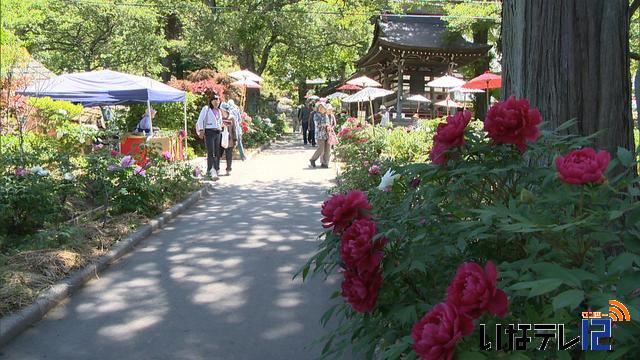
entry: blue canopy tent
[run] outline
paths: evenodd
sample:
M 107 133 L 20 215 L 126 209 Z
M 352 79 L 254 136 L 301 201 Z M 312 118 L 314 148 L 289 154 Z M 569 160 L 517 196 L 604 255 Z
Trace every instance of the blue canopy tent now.
M 109 70 L 96 71 L 61 75 L 47 80 L 37 82 L 24 89 L 18 91 L 17 93 L 34 97 L 49 97 L 55 100 L 64 100 L 80 104 L 84 106 L 93 106 L 124 105 L 138 103 L 146 103 L 150 114 L 151 103 L 176 102 L 183 102 L 184 118 L 184 129 L 187 133 L 186 104 L 186 96 L 185 92 L 148 78 Z M 185 150 L 186 148 L 186 135 L 185 137 Z

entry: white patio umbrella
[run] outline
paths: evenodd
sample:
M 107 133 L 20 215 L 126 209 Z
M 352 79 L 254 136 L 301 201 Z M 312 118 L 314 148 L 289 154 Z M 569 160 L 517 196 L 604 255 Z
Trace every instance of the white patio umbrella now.
M 331 94 L 326 97 L 329 101 L 330 100 L 335 98 L 342 99 L 349 96 L 350 95 L 343 92 L 336 92 Z
M 250 71 L 245 69 L 246 70 L 242 70 L 229 73 L 228 75 L 236 79 L 241 80 L 250 80 L 258 83 L 263 81 L 263 78 L 262 78 L 256 74 Z
M 483 93 L 486 91 L 479 89 L 473 89 L 465 88 L 461 86 L 453 88 L 449 90 L 449 92 L 454 93 L 461 93 L 463 94 L 465 103 L 464 102 L 463 108 L 466 109 L 467 95 L 467 94 L 472 93 Z
M 447 117 L 449 114 L 449 108 L 456 108 L 461 106 L 456 102 L 447 97 L 448 98 L 439 102 L 435 103 L 435 105 L 445 107 L 447 108 Z
M 437 88 L 452 88 L 459 87 L 467 83 L 463 80 L 449 75 L 446 75 L 439 78 L 433 80 L 427 83 L 427 86 Z
M 423 102 L 430 103 L 431 101 L 427 98 L 425 96 L 419 95 L 411 95 L 405 100 L 414 101 L 418 103 L 416 113 L 419 112 L 419 107 L 421 102 Z
M 353 79 L 347 81 L 346 84 L 359 86 L 359 87 L 363 88 L 368 87 L 380 87 L 383 85 L 378 82 L 366 76 L 363 76 Z
M 344 102 L 357 102 L 359 103 L 365 101 L 369 101 L 370 105 L 371 112 L 372 116 L 373 114 L 372 100 L 377 98 L 384 97 L 390 95 L 394 93 L 393 91 L 379 88 L 370 87 L 366 87 L 352 95 L 348 96 L 341 100 Z

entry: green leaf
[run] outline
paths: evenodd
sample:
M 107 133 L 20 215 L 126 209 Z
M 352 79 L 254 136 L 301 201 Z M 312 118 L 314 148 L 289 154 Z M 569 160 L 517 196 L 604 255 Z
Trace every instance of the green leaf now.
M 636 253 L 640 254 L 640 236 L 635 236 L 631 234 L 627 234 L 624 239 L 624 243 L 626 250 Z
M 546 279 L 541 281 L 540 279 L 541 283 L 534 287 L 532 287 L 529 297 L 537 296 L 553 291 L 561 285 L 563 281 L 559 279 Z
M 637 264 L 640 263 L 640 256 L 627 252 L 625 252 L 616 257 L 609 265 L 609 271 L 612 273 L 618 273 L 622 272 L 626 270 L 630 270 L 634 262 Z
M 580 279 L 574 275 L 569 271 L 558 264 L 552 263 L 542 262 L 544 263 L 538 263 L 531 265 L 531 269 L 535 272 L 541 277 L 548 278 L 557 278 L 563 280 L 564 283 L 568 285 L 577 287 L 581 285 Z
M 531 297 L 544 294 L 554 290 L 555 289 L 560 286 L 564 282 L 560 279 L 541 279 L 543 280 L 538 280 L 519 283 L 515 284 L 510 287 L 511 290 L 516 290 L 531 289 L 528 297 Z
M 631 167 L 634 163 L 634 159 L 632 153 L 628 150 L 621 147 L 618 147 L 617 154 L 617 156 L 621 164 L 626 167 Z
M 487 358 L 486 356 L 478 352 L 467 351 L 455 356 L 456 359 L 461 360 L 482 360 Z
M 400 358 L 403 352 L 407 351 L 410 347 L 412 341 L 410 336 L 406 336 L 401 339 L 388 348 L 384 353 L 383 359 L 395 359 Z
M 624 213 L 624 211 L 620 210 L 614 210 L 609 212 L 609 220 L 613 220 L 618 218 L 622 216 Z
M 582 290 L 572 289 L 561 293 L 553 298 L 552 303 L 554 310 L 557 310 L 568 305 L 570 310 L 577 308 L 584 298 L 584 293 Z

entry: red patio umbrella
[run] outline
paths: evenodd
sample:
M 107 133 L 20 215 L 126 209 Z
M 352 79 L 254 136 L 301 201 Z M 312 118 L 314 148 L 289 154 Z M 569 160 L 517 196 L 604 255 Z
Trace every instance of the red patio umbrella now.
M 361 90 L 361 87 L 357 86 L 358 85 L 345 84 L 335 89 L 338 90 Z
M 501 87 L 501 76 L 496 74 L 491 73 L 487 70 L 485 73 L 477 77 L 470 80 L 461 87 L 468 89 L 481 89 L 486 90 Z M 487 110 L 490 104 L 489 101 L 490 95 L 487 91 Z

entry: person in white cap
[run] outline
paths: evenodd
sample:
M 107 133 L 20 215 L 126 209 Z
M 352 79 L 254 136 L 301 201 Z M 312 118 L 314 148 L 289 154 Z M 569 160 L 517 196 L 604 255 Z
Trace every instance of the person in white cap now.
M 385 105 L 381 105 L 379 109 L 380 110 L 379 113 L 381 118 L 380 123 L 380 124 L 382 127 L 386 127 L 389 125 L 390 121 L 390 115 Z
M 321 160 L 320 168 L 328 168 L 328 165 L 330 157 L 330 146 L 328 143 L 328 135 L 330 123 L 327 113 L 327 109 L 333 109 L 332 105 L 319 102 L 313 118 L 315 125 L 315 139 L 318 147 L 310 160 L 311 167 L 315 168 L 316 166 L 315 162 L 319 157 Z

